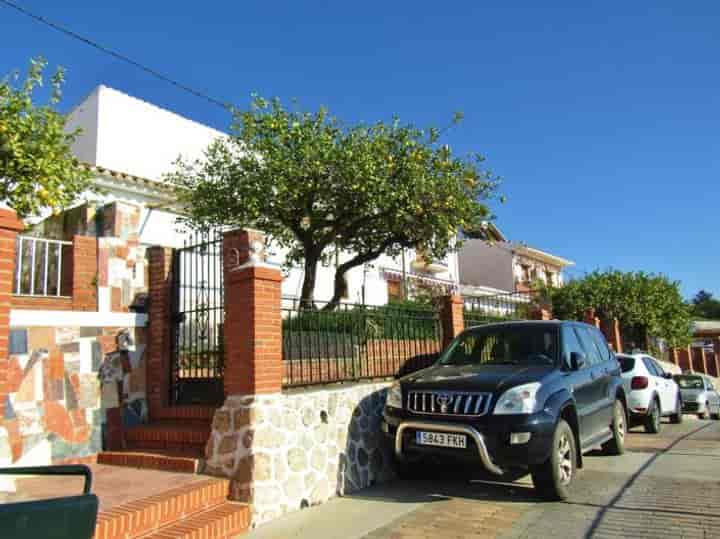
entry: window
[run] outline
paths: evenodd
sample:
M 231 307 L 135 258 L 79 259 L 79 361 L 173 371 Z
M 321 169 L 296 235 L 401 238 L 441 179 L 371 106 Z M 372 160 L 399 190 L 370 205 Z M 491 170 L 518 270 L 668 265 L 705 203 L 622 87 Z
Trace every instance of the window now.
M 579 326 L 574 328 L 578 338 L 585 352 L 589 364 L 594 366 L 602 362 L 602 357 L 593 337 L 592 331 L 588 328 Z
M 585 353 L 578 339 L 576 334 L 573 330 L 572 326 L 562 326 L 562 344 L 563 360 L 564 364 L 567 368 L 571 368 L 570 357 L 572 352 Z
M 647 369 L 652 376 L 662 376 L 658 371 L 650 357 L 644 356 L 642 359 Z
M 621 366 L 621 369 L 623 373 L 632 371 L 635 366 L 635 358 L 630 356 L 616 356 Z
M 485 328 L 473 329 L 463 334 L 444 354 L 439 363 L 446 365 L 482 365 L 486 364 L 521 365 L 555 365 L 557 358 L 557 336 L 554 328 L 546 328 L 515 326 L 513 327 Z
M 662 377 L 666 376 L 664 375 L 666 374 L 664 370 L 660 365 L 654 358 L 650 358 L 650 360 L 656 370 L 659 374 L 658 375 Z
M 605 361 L 609 360 L 612 356 L 607 342 L 603 334 L 597 329 L 591 330 L 591 332 L 599 352 L 602 360 Z
M 552 271 L 546 270 L 545 273 L 546 281 L 547 285 L 551 285 L 551 286 L 555 284 L 555 279 L 554 274 Z

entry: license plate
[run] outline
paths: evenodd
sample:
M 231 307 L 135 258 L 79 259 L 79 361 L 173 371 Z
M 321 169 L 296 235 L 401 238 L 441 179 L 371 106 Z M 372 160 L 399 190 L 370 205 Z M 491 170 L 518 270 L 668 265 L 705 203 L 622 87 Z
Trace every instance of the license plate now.
M 422 431 L 416 431 L 416 443 L 420 445 L 425 445 L 455 448 L 467 448 L 467 439 L 466 435 L 462 434 L 443 433 Z

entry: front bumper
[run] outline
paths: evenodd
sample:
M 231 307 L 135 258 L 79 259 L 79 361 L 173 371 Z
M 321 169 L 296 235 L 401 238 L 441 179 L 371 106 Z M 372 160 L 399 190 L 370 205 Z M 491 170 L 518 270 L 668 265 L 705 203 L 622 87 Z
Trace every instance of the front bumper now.
M 700 403 L 693 401 L 683 401 L 682 405 L 682 409 L 684 413 L 688 413 L 699 414 L 705 413 L 705 403 Z
M 545 410 L 527 415 L 484 416 L 477 421 L 448 420 L 442 417 L 415 417 L 398 409 L 386 408 L 383 417 L 382 431 L 398 459 L 402 459 L 423 456 L 435 456 L 481 463 L 485 469 L 498 476 L 508 469 L 526 468 L 546 461 L 550 456 L 556 421 L 556 416 Z M 416 431 L 445 432 L 463 434 L 468 437 L 467 448 L 461 449 L 419 445 L 416 441 Z M 511 443 L 512 434 L 529 434 L 529 439 L 524 443 Z

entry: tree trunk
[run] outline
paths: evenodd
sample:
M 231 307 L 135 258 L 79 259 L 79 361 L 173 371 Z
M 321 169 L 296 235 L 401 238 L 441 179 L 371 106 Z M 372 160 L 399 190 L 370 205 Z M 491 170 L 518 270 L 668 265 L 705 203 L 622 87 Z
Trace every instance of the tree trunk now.
M 316 281 L 317 269 L 319 258 L 320 257 L 311 252 L 306 251 L 306 255 L 304 263 L 304 275 L 300 301 L 300 309 L 315 309 L 314 298 L 314 290 Z

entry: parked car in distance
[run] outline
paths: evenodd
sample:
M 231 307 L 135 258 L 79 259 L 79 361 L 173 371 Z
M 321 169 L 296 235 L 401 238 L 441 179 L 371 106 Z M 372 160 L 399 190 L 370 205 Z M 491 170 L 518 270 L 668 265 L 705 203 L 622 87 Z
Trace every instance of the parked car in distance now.
M 681 423 L 683 418 L 682 399 L 678 385 L 673 379 L 672 374 L 664 371 L 655 358 L 643 353 L 633 354 L 615 354 L 621 366 L 623 383 L 627 394 L 629 419 L 631 425 L 642 424 L 647 433 L 659 433 L 662 427 L 661 417 L 670 417 L 672 423 Z
M 707 418 L 720 419 L 720 396 L 711 381 L 707 378 L 699 375 L 687 374 L 674 376 L 674 378 L 680 388 L 683 404 L 683 409 L 685 413 L 696 414 L 701 418 Z
M 531 473 L 536 490 L 547 499 L 566 499 L 585 452 L 601 447 L 609 455 L 623 454 L 626 432 L 626 398 L 618 363 L 598 329 L 584 323 L 556 321 L 527 321 L 490 324 L 468 329 L 456 337 L 433 366 L 401 378 L 388 391 L 381 428 L 394 449 L 398 471 L 401 477 L 414 478 L 422 475 L 425 459 L 463 461 L 499 476 L 519 470 Z

